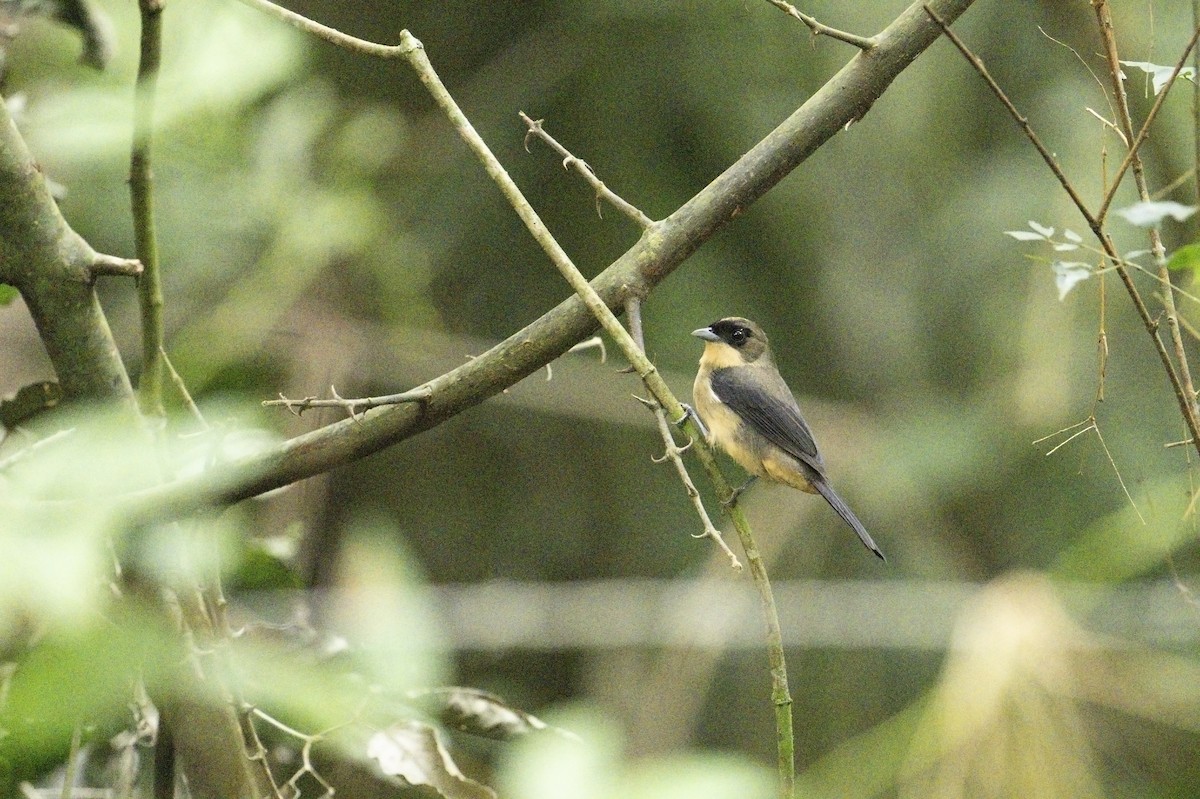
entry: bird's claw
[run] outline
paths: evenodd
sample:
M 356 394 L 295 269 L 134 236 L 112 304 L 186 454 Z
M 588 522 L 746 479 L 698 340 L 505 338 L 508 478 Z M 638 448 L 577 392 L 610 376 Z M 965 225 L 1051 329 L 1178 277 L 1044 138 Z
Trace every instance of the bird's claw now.
M 757 475 L 752 475 L 748 480 L 739 487 L 732 490 L 731 494 L 721 503 L 724 508 L 733 508 L 737 503 L 740 497 L 757 479 Z
M 681 427 L 686 423 L 689 417 L 693 420 L 700 432 L 702 437 L 708 441 L 709 432 L 697 413 L 692 406 L 686 403 L 679 403 L 684 411 L 683 416 L 673 422 L 676 426 Z

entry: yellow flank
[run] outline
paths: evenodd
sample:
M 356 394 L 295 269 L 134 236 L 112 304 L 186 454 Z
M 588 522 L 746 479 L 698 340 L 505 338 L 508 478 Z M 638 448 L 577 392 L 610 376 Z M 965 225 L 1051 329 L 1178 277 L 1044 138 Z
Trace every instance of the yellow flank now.
M 762 462 L 762 467 L 767 477 L 805 492 L 814 494 L 818 493 L 803 475 L 796 459 L 778 449 L 772 445 L 764 455 Z

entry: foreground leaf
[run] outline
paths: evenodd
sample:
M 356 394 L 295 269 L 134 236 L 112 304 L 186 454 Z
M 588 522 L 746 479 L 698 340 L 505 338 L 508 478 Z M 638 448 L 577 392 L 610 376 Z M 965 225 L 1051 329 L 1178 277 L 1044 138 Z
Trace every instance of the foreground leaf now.
M 367 744 L 367 755 L 377 761 L 383 773 L 400 778 L 413 787 L 430 787 L 448 799 L 496 799 L 496 793 L 489 788 L 466 777 L 460 771 L 439 739 L 436 730 L 427 724 L 415 721 L 405 721 L 393 725 L 373 735 Z
M 424 710 L 434 716 L 446 727 L 471 734 L 498 740 L 506 740 L 535 731 L 548 729 L 549 725 L 533 715 L 512 707 L 499 697 L 482 690 L 465 687 L 447 687 L 414 691 L 408 694 Z M 576 737 L 563 729 L 557 731 L 570 737 Z

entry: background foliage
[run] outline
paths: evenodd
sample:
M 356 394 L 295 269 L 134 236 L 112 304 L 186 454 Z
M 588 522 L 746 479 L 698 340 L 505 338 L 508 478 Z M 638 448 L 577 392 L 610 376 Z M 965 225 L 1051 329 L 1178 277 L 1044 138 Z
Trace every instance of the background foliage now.
M 946 42 L 909 67 L 871 111 L 700 249 L 645 305 L 648 352 L 684 397 L 699 349 L 687 332 L 727 314 L 747 315 L 763 324 L 824 448 L 833 479 L 890 557 L 885 567 L 866 554 L 824 505 L 781 487 L 756 487 L 745 506 L 770 554 L 773 579 L 801 581 L 783 606 L 805 786 L 816 795 L 1197 795 L 1199 614 L 1188 590 L 1197 562 L 1187 450 L 1163 445 L 1187 437 L 1158 360 L 1111 278 L 1086 280 L 1061 302 L 1045 254 L 1003 234 L 1029 222 L 1084 230 L 1068 201 L 986 87 Z M 427 434 L 212 522 L 233 597 L 285 616 L 251 588 L 285 588 L 264 552 L 294 547 L 293 577 L 341 598 L 317 603 L 319 620 L 355 641 L 382 680 L 406 687 L 450 681 L 489 689 L 578 733 L 586 744 L 536 736 L 513 746 L 463 743 L 463 769 L 512 796 L 768 796 L 773 742 L 758 619 L 750 611 L 718 641 L 683 650 L 694 626 L 731 605 L 695 599 L 672 625 L 668 588 L 647 579 L 738 581 L 706 542 L 672 473 L 649 460 L 659 449 L 649 414 L 628 398 L 638 381 L 581 352 Z M 169 355 L 214 424 L 293 434 L 335 417 L 256 411 L 260 399 L 337 390 L 346 397 L 399 391 L 441 373 L 540 315 L 569 292 L 409 72 L 316 43 L 230 0 L 168 3 L 155 159 Z M 674 210 L 798 106 L 853 54 L 758 2 L 435 3 L 296 3 L 295 10 L 366 38 L 391 42 L 402 26 L 420 38 L 449 88 L 579 266 L 593 275 L 625 250 L 639 232 L 612 210 L 598 219 L 590 192 L 536 142 L 527 155 L 518 109 L 538 119 L 615 190 L 656 219 Z M 132 255 L 126 181 L 138 19 L 131 3 L 106 2 L 118 49 L 105 73 L 78 65 L 79 37 L 48 21 L 31 21 L 9 48 L 4 93 L 25 96 L 19 124 L 47 174 L 68 191 L 61 205 L 71 224 L 99 251 Z M 956 25 L 1089 198 L 1125 151 L 1091 109 L 1111 119 L 1088 2 L 980 2 Z M 13 618 L 55 619 L 86 674 L 106 658 L 91 621 L 106 556 L 94 519 L 45 539 L 5 541 L 26 579 L 1 581 Z M 1191 31 L 1191 9 L 1173 1 L 1115 8 L 1124 58 L 1172 64 Z M 1167 186 L 1193 166 L 1187 84 L 1177 87 L 1144 151 L 1152 188 Z M 0 394 L 52 375 L 19 300 L 0 308 Z M 310 732 L 339 722 L 337 708 L 314 718 L 300 666 L 274 683 L 275 710 Z M 102 283 L 103 301 L 128 363 L 137 362 L 137 305 L 125 280 Z M 902 8 L 876 1 L 804 9 L 845 30 L 875 32 Z M 106 475 L 96 497 L 149 469 L 125 448 L 77 479 Z M 154 536 L 129 543 L 147 568 L 168 572 L 178 541 Z M 621 632 L 589 638 L 570 623 L 570 601 Z M 35 496 L 52 496 L 63 460 L 21 477 Z M 94 704 L 122 723 L 121 687 L 100 680 Z M 51 761 L 81 708 L 65 708 L 45 738 Z M 1046 453 L 1093 410 L 1112 462 L 1094 432 Z M 1163 228 L 1169 250 L 1196 240 L 1196 217 Z M 1121 251 L 1145 248 L 1145 231 L 1113 220 Z M 1154 99 L 1144 77 L 1127 81 L 1136 120 Z M 68 660 L 45 661 L 50 696 L 71 678 Z M 472 600 L 489 641 L 449 611 Z M 1100 405 L 1097 342 L 1102 317 L 1109 351 Z M 1164 197 L 1194 203 L 1192 180 Z M 1200 327 L 1197 302 L 1181 303 L 1183 319 Z M 506 603 L 509 580 L 534 587 Z

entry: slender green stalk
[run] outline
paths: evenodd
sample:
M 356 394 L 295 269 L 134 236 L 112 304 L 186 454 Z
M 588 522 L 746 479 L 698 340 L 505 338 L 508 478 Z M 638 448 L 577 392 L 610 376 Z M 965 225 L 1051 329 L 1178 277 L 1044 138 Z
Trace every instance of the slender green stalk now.
M 631 335 L 550 233 L 509 175 L 471 124 L 441 81 L 419 42 L 406 31 L 401 33 L 401 44 L 411 41 L 413 45 L 406 49 L 406 58 L 417 72 L 418 77 L 481 163 L 543 250 L 609 335 L 613 338 L 653 396 L 674 420 L 686 421 L 689 433 L 697 443 L 694 447 L 721 497 L 733 494 L 717 467 L 711 451 L 703 444 L 699 429 L 691 418 L 686 419 L 683 407 Z M 752 578 L 758 591 L 766 620 L 773 703 L 777 729 L 778 763 L 781 797 L 792 799 L 795 776 L 793 723 L 791 713 L 792 700 L 788 688 L 786 665 L 778 616 L 765 567 L 744 514 L 734 505 L 730 514 L 746 554 Z M 646 235 L 654 235 L 655 225 L 646 228 Z
M 162 282 L 156 233 L 151 155 L 156 87 L 161 61 L 162 0 L 139 0 L 141 23 L 140 57 L 135 90 L 133 136 L 130 164 L 131 207 L 137 256 L 143 267 L 138 290 L 142 329 L 142 372 L 138 387 L 139 399 L 143 413 L 152 416 L 164 416 L 163 393 L 164 371 L 162 356 L 164 335 Z
M 78 776 L 78 767 L 81 744 L 82 722 L 77 722 L 73 730 L 68 753 L 61 795 L 63 799 L 71 799 Z
M 1154 225 L 1149 232 L 1151 250 L 1159 271 L 1159 278 L 1168 289 L 1161 294 L 1168 334 L 1173 345 L 1177 371 L 1183 395 L 1180 399 L 1186 421 L 1194 436 L 1200 421 L 1200 414 L 1186 349 L 1184 345 L 1164 248 L 1158 228 Z M 1101 37 L 1104 44 L 1117 107 L 1118 123 L 1127 141 L 1133 144 L 1135 137 L 1122 75 L 1111 12 L 1107 0 L 1092 0 Z M 1131 148 L 1131 169 L 1140 200 L 1149 202 L 1150 196 L 1140 156 Z M 1194 35 L 1189 48 L 1195 41 Z M 1163 89 L 1164 95 L 1169 85 Z
M 1196 202 L 1200 205 L 1200 47 L 1192 51 L 1193 85 L 1193 143 L 1194 147 L 1193 174 Z M 1200 0 L 1192 0 L 1193 28 L 1200 31 Z

